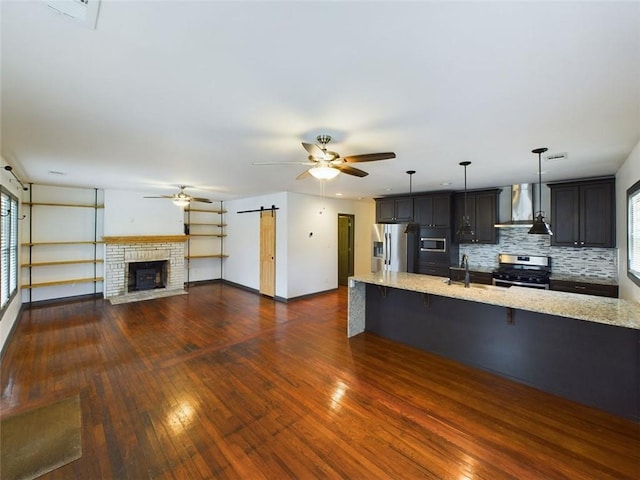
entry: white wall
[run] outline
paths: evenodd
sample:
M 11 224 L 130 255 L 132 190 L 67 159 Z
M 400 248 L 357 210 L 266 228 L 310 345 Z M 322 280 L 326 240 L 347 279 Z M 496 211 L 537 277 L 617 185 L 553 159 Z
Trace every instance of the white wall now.
M 619 272 L 619 294 L 620 298 L 640 302 L 640 288 L 627 277 L 627 189 L 640 179 L 640 141 L 635 147 L 630 155 L 616 174 L 616 236 L 619 253 L 619 260 L 618 264 Z
M 225 202 L 227 230 L 226 251 L 229 255 L 224 264 L 224 279 L 254 289 L 259 289 L 259 213 L 238 214 L 237 211 L 258 209 L 262 206 L 268 208 L 274 205 L 278 208 L 276 226 L 276 297 L 291 298 L 337 288 L 337 229 L 339 213 L 355 215 L 355 273 L 364 273 L 370 270 L 370 238 L 371 226 L 375 220 L 375 203 L 324 198 L 317 196 L 283 192 L 272 195 L 235 200 Z
M 289 193 L 288 198 L 289 209 L 288 254 L 288 286 L 286 299 L 337 288 L 337 216 L 336 205 L 330 200 L 317 196 Z
M 371 226 L 375 221 L 375 204 L 371 201 L 367 202 L 353 201 L 290 193 L 289 198 L 289 278 L 288 298 L 334 289 L 338 287 L 338 214 L 354 214 L 354 269 L 356 274 L 366 273 L 370 271 L 371 261 Z
M 259 289 L 259 277 L 260 267 L 259 263 L 260 243 L 260 216 L 259 212 L 243 213 L 236 213 L 240 211 L 259 209 L 263 206 L 266 210 L 273 205 L 278 208 L 276 212 L 276 257 L 275 261 L 276 277 L 275 295 L 279 297 L 286 297 L 287 281 L 286 277 L 287 267 L 287 257 L 286 253 L 287 243 L 287 194 L 283 193 L 225 201 L 224 207 L 227 212 L 225 216 L 226 227 L 225 252 L 229 257 L 224 260 L 223 271 L 224 279 L 255 290 Z
M 17 320 L 20 311 L 21 303 L 21 294 L 19 286 L 17 294 L 9 304 L 0 318 L 0 351 L 4 349 L 7 340 L 12 328 Z M 20 200 L 22 197 L 22 192 L 21 188 L 10 173 L 4 169 L 7 162 L 0 156 L 0 163 L 1 167 L 0 174 L 0 185 L 13 194 Z M 21 278 L 20 271 L 18 271 L 18 287 L 21 283 Z M 22 222 L 18 222 L 20 229 Z M 20 210 L 19 215 L 23 214 Z
M 104 190 L 104 236 L 160 235 L 179 235 L 184 233 L 184 218 L 183 209 L 175 205 L 170 199 L 144 198 L 146 196 L 157 196 L 157 194 L 114 190 Z

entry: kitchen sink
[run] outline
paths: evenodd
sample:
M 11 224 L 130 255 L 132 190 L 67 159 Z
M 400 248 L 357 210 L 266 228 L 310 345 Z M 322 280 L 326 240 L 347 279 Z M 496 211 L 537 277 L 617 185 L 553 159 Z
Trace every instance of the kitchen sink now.
M 469 287 L 475 289 L 485 289 L 504 288 L 502 287 L 497 287 L 493 285 L 480 284 L 476 283 L 470 283 Z M 444 281 L 450 285 L 458 286 L 464 288 L 464 282 L 456 281 Z

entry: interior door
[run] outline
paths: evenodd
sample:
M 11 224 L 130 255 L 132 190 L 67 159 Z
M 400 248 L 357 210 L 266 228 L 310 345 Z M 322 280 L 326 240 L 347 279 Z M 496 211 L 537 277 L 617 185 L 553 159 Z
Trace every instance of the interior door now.
M 259 293 L 273 298 L 275 295 L 275 246 L 276 210 L 265 210 L 260 213 L 260 278 Z
M 354 275 L 354 215 L 340 214 L 338 216 L 338 284 L 346 286 L 348 283 L 348 277 Z

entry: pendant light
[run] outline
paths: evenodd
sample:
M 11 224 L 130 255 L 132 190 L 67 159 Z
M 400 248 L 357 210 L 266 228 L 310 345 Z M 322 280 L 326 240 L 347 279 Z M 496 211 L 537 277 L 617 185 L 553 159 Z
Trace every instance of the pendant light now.
M 467 213 L 467 167 L 472 163 L 469 161 L 463 161 L 458 164 L 464 167 L 464 184 L 465 188 L 464 193 L 464 215 L 460 226 L 456 233 L 461 239 L 469 239 L 475 235 L 469 221 L 469 217 Z
M 412 215 L 410 220 L 405 229 L 404 233 L 409 234 L 419 233 L 419 225 L 415 221 L 415 212 L 413 200 L 412 195 L 412 176 L 417 172 L 413 170 L 406 171 L 410 178 L 410 196 L 412 204 Z
M 549 226 L 544 220 L 544 213 L 542 210 L 541 199 L 542 193 L 541 170 L 541 154 L 547 151 L 548 148 L 543 147 L 532 150 L 532 153 L 538 154 L 539 160 L 538 170 L 539 182 L 538 196 L 539 202 L 539 209 L 537 213 L 536 217 L 532 226 L 528 233 L 530 234 L 549 235 L 553 235 L 553 234 Z

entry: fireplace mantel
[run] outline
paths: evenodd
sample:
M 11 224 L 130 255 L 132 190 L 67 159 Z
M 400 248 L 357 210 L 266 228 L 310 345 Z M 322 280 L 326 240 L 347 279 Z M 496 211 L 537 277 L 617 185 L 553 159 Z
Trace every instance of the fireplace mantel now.
M 182 235 L 159 235 L 137 236 L 103 236 L 103 241 L 107 244 L 128 244 L 151 243 L 161 243 L 184 242 L 189 238 L 185 235 L 181 234 Z

